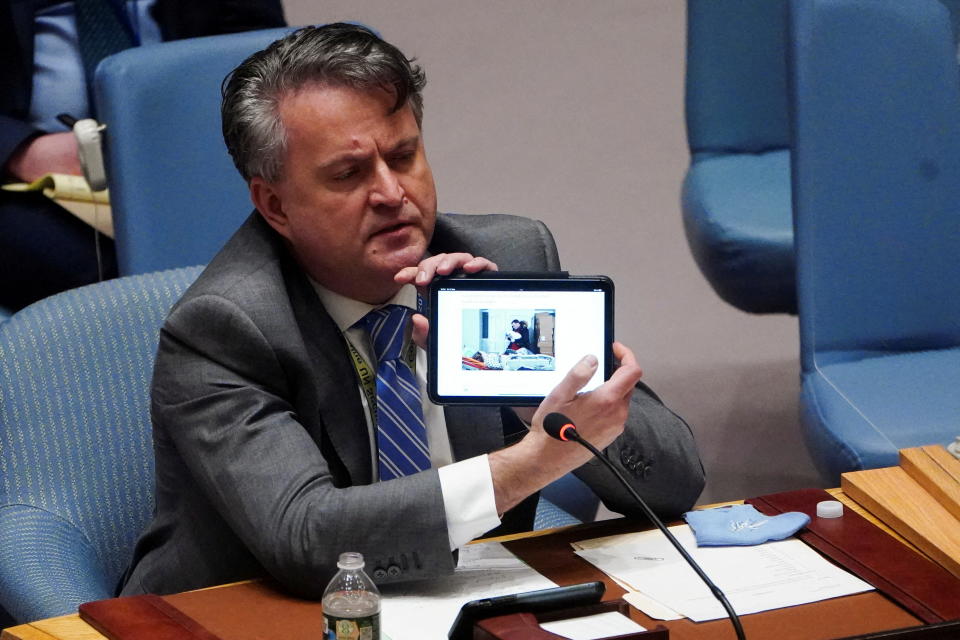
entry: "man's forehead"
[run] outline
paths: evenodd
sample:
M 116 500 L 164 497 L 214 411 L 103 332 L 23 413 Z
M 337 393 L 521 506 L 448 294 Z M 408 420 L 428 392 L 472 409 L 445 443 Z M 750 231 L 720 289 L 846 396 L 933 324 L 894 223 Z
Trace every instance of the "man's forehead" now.
M 292 109 L 307 107 L 333 115 L 338 114 L 348 118 L 355 113 L 357 103 L 375 104 L 385 117 L 391 115 L 395 112 L 396 94 L 394 90 L 377 86 L 366 88 L 358 88 L 321 82 L 311 82 L 300 87 L 286 91 L 278 99 L 281 116 Z M 410 107 L 407 105 L 396 112 Z
M 407 137 L 420 133 L 409 103 L 394 112 L 394 94 L 380 88 L 360 89 L 320 84 L 312 84 L 288 93 L 281 98 L 278 107 L 280 118 L 288 132 L 318 136 L 330 142 L 350 142 L 355 137 L 376 136 Z

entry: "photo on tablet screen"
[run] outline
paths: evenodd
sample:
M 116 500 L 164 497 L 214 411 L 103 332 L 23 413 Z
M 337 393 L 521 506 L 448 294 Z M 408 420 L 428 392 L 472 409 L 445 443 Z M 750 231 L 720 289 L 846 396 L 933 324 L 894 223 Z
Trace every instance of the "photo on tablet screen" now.
M 601 276 L 556 278 L 490 277 L 454 277 L 439 279 L 431 286 L 430 305 L 431 338 L 428 374 L 428 390 L 432 401 L 441 404 L 476 404 L 535 405 L 558 384 L 574 365 L 587 354 L 594 354 L 599 360 L 597 371 L 581 390 L 587 391 L 601 385 L 611 370 L 613 286 L 609 279 Z
M 480 308 L 463 310 L 462 334 L 463 354 L 461 358 L 462 369 L 477 371 L 522 371 L 539 372 L 555 370 L 555 339 L 556 309 L 514 309 Z

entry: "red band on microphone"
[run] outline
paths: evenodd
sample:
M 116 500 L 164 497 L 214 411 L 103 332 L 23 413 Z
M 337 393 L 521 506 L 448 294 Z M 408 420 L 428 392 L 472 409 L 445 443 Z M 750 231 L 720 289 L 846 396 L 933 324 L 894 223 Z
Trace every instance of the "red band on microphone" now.
M 559 434 L 560 439 L 564 441 L 570 441 L 565 435 L 568 430 L 577 428 L 571 423 L 567 423 L 560 429 Z

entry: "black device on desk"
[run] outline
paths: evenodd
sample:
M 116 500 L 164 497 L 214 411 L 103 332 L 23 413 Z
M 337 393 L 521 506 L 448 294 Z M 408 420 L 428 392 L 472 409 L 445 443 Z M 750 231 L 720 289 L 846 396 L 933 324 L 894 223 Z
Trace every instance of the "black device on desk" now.
M 468 601 L 461 609 L 448 634 L 449 640 L 470 640 L 475 621 L 486 618 L 522 612 L 533 613 L 551 611 L 600 602 L 605 590 L 604 582 L 597 581 L 572 585 Z
M 582 390 L 587 391 L 601 385 L 612 373 L 614 285 L 606 276 L 572 276 L 566 273 L 484 272 L 477 274 L 436 278 L 430 287 L 429 302 L 430 338 L 428 380 L 429 397 L 436 404 L 536 406 L 580 359 L 590 353 L 600 361 L 597 372 Z

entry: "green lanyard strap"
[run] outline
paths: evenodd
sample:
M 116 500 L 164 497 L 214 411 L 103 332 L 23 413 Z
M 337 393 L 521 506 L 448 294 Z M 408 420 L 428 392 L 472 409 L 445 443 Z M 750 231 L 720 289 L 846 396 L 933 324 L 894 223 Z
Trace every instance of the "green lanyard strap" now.
M 376 427 L 377 400 L 376 395 L 376 373 L 363 358 L 349 339 L 343 334 L 344 339 L 347 344 L 356 373 L 361 387 L 367 400 L 371 418 Z M 412 371 L 416 373 L 416 344 L 410 339 L 404 358 Z

